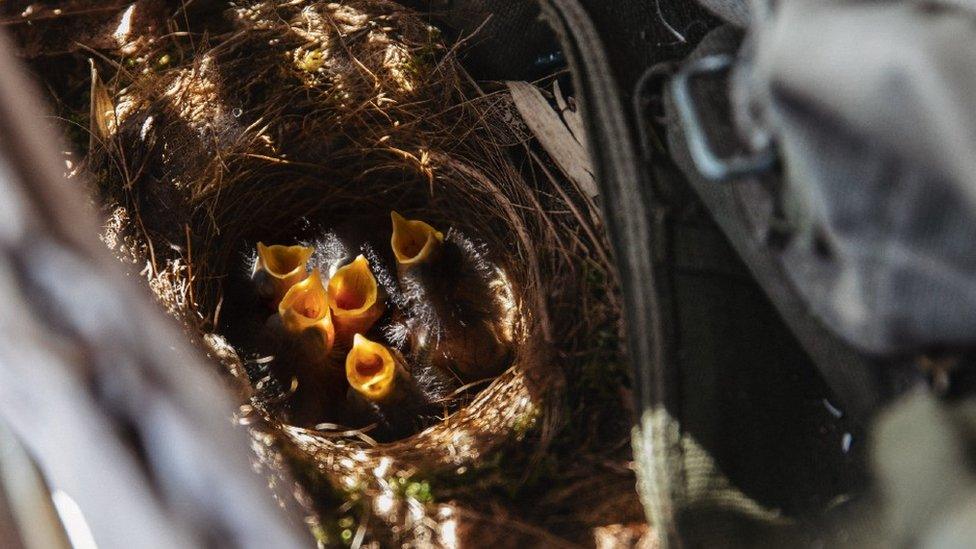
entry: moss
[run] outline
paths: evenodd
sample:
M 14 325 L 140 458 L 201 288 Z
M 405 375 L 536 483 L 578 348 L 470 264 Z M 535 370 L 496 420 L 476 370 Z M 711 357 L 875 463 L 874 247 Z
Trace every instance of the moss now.
M 425 504 L 433 502 L 434 498 L 430 482 L 414 476 L 408 477 L 398 477 L 392 484 L 394 494 L 399 498 L 409 498 Z
M 325 55 L 323 51 L 319 49 L 316 49 L 305 52 L 301 58 L 296 60 L 295 65 L 301 70 L 307 72 L 316 72 L 325 65 Z
M 427 481 L 422 481 L 418 482 L 408 482 L 405 488 L 404 493 L 407 497 L 412 498 L 422 503 L 428 503 L 433 501 L 433 497 L 430 485 Z
M 318 546 L 321 547 L 325 547 L 329 545 L 330 539 L 328 533 L 324 527 L 320 524 L 312 524 L 309 529 L 315 539 Z
M 516 420 L 512 426 L 513 433 L 518 441 L 523 440 L 528 432 L 536 426 L 540 413 L 537 408 L 532 408 L 532 409 L 516 419 Z
M 311 524 L 310 529 L 319 547 L 350 546 L 356 531 L 369 513 L 368 502 L 364 499 L 358 498 L 353 505 L 344 505 L 348 510 L 334 519 L 321 524 Z
M 403 68 L 408 75 L 417 78 L 424 78 L 436 66 L 436 62 L 443 55 L 443 47 L 440 38 L 440 30 L 434 27 L 428 27 L 428 39 L 427 43 L 412 50 L 408 59 Z

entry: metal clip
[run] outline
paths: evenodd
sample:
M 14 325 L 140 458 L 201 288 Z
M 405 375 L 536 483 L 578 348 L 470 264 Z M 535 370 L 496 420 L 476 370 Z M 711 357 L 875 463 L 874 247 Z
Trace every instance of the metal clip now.
M 734 155 L 727 157 L 719 157 L 710 146 L 691 91 L 691 80 L 696 77 L 729 71 L 734 61 L 732 55 L 722 54 L 708 56 L 697 60 L 684 67 L 671 81 L 671 91 L 684 131 L 691 158 L 702 176 L 712 181 L 723 182 L 760 174 L 769 170 L 776 164 L 776 155 L 771 145 L 750 155 Z

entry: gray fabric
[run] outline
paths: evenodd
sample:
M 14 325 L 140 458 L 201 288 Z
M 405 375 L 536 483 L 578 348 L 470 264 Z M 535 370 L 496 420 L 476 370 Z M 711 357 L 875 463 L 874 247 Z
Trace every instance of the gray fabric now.
M 972 344 L 976 338 L 976 143 L 976 35 L 971 0 L 949 3 L 782 0 L 753 26 L 735 88 L 746 141 L 762 144 L 770 134 L 779 147 L 785 171 L 785 209 L 796 233 L 780 259 L 788 275 L 813 310 L 827 324 L 858 348 L 875 353 L 893 353 L 938 344 Z
M 862 485 L 862 433 L 857 418 L 872 407 L 877 391 L 862 364 L 789 301 L 784 304 L 779 287 L 768 284 L 776 274 L 764 262 L 772 256 L 759 250 L 765 240 L 753 238 L 752 228 L 735 217 L 744 203 L 759 208 L 770 200 L 756 199 L 762 185 L 758 182 L 718 185 L 692 177 L 690 183 L 719 226 L 711 223 L 693 195 L 679 192 L 687 183 L 661 170 L 657 173 L 657 188 L 668 189 L 668 207 L 681 216 L 658 215 L 662 227 L 654 233 L 672 236 L 667 254 L 661 254 L 660 268 L 668 271 L 664 310 L 674 312 L 663 321 L 674 332 L 675 357 L 670 364 L 674 376 L 664 388 L 674 400 L 665 410 L 646 411 L 641 419 L 644 431 L 659 431 L 681 442 L 655 458 L 667 462 L 669 497 L 684 547 L 802 546 L 821 535 L 819 521 L 836 497 L 856 492 Z M 701 118 L 709 130 L 709 140 L 721 149 L 736 141 L 720 96 L 726 95 L 723 78 L 705 78 L 695 84 L 695 98 L 702 103 Z M 709 33 L 685 62 L 737 49 L 742 34 L 727 26 Z M 811 355 L 846 375 L 843 387 L 852 389 L 839 400 L 826 386 L 786 326 L 794 330 Z M 668 141 L 673 160 L 684 169 L 690 165 L 680 126 L 668 123 Z M 719 234 L 719 227 L 730 234 L 733 247 L 749 264 L 749 273 L 730 257 L 733 250 Z M 759 280 L 778 307 L 785 324 L 748 275 Z M 833 415 L 824 402 L 844 408 L 843 418 Z M 674 114 L 673 97 L 665 99 L 665 114 Z M 859 441 L 845 449 L 845 435 Z M 740 269 L 718 268 L 723 260 Z M 644 491 L 662 490 L 648 481 Z M 698 257 L 712 258 L 706 265 Z
M 891 547 L 918 547 L 936 549 L 972 547 L 976 534 L 976 471 L 973 464 L 971 451 L 976 441 L 976 400 L 968 399 L 956 402 L 939 401 L 928 392 L 919 391 L 907 396 L 895 404 L 880 417 L 874 427 L 872 452 L 880 504 L 876 509 L 877 533 L 883 535 L 878 546 Z M 864 529 L 863 524 L 854 527 Z
M 896 367 L 886 360 L 883 377 L 876 375 L 879 367 L 834 335 L 811 311 L 787 276 L 776 248 L 770 246 L 768 237 L 777 221 L 777 209 L 767 181 L 757 177 L 735 181 L 731 184 L 718 184 L 703 177 L 696 170 L 687 145 L 685 130 L 678 116 L 671 96 L 665 102 L 669 150 L 672 158 L 687 176 L 688 181 L 709 211 L 797 339 L 803 346 L 848 412 L 862 418 L 870 415 L 897 388 L 889 385 L 888 380 L 902 381 L 902 367 Z M 728 106 L 728 86 L 726 80 L 715 75 L 697 82 L 694 88 L 694 100 L 699 105 L 700 117 L 712 147 L 722 157 L 741 151 L 742 145 L 736 137 Z M 686 64 L 711 55 L 731 54 L 738 50 L 741 42 L 741 34 L 728 25 L 712 31 L 688 58 Z
M 728 23 L 740 28 L 744 28 L 749 24 L 750 18 L 750 13 L 749 0 L 698 0 L 696 1 L 708 10 L 721 18 Z

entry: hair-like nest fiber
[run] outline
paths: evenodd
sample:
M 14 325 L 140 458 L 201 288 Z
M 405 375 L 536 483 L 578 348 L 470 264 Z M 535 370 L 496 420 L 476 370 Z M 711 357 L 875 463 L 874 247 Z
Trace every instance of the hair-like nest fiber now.
M 110 218 L 103 238 L 123 257 L 140 266 L 160 300 L 240 384 L 242 395 L 241 421 L 251 426 L 258 454 L 269 473 L 284 473 L 287 504 L 299 506 L 323 542 L 348 541 L 350 529 L 360 543 L 364 532 L 342 520 L 371 521 L 370 535 L 380 540 L 444 542 L 452 508 L 428 504 L 430 485 L 416 480 L 475 471 L 515 446 L 525 455 L 542 455 L 560 418 L 565 379 L 589 354 L 599 334 L 616 333 L 617 311 L 605 244 L 591 201 L 559 176 L 541 152 L 531 149 L 505 92 L 485 93 L 467 77 L 436 31 L 416 14 L 385 0 L 355 0 L 344 2 L 240 2 L 224 16 L 231 24 L 192 44 L 178 36 L 156 40 L 150 50 L 119 66 L 119 76 L 93 88 L 93 130 L 99 143 L 89 165 Z M 287 424 L 278 412 L 282 393 L 290 388 L 269 374 L 267 358 L 252 355 L 231 333 L 242 328 L 231 282 L 246 271 L 254 242 L 315 241 L 326 230 L 386 215 L 392 209 L 466 236 L 508 277 L 515 311 L 516 348 L 511 368 L 476 392 L 464 391 L 459 405 L 422 432 L 399 441 L 377 444 L 367 434 L 321 425 L 315 429 Z M 452 498 L 461 497 L 464 486 L 450 490 Z

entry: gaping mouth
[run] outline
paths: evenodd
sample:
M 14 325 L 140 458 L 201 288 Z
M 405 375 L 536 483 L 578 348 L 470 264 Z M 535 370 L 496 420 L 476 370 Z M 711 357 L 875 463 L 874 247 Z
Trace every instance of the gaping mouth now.
M 336 314 L 340 316 L 349 316 L 362 313 L 375 304 L 377 299 L 378 287 L 376 280 L 370 270 L 369 264 L 365 257 L 360 255 L 351 263 L 339 269 L 329 281 L 328 292 Z
M 266 292 L 265 297 L 269 298 L 273 307 L 278 305 L 283 297 L 293 285 L 305 279 L 307 275 L 307 264 L 313 252 L 313 248 L 296 245 L 292 246 L 275 245 L 266 246 L 260 241 L 257 245 L 258 257 L 254 275 L 260 272 L 267 275 L 266 282 L 270 286 L 262 286 L 262 292 Z
M 428 224 L 419 220 L 408 220 L 393 210 L 391 214 L 393 226 L 393 234 L 391 240 L 391 246 L 398 262 L 402 265 L 408 265 L 420 263 L 428 259 L 443 241 L 443 234 L 436 230 Z
M 344 287 L 337 291 L 335 299 L 335 307 L 345 310 L 353 310 L 362 308 L 367 300 L 366 292 L 359 291 L 348 287 Z
M 358 359 L 355 366 L 358 375 L 363 378 L 372 378 L 381 372 L 384 364 L 383 359 L 380 355 L 376 354 L 369 356 L 363 356 Z
M 305 296 L 302 304 L 296 305 L 295 309 L 303 316 L 310 319 L 319 319 L 324 314 L 322 306 L 311 296 Z
M 279 304 L 278 311 L 286 330 L 294 334 L 299 334 L 309 329 L 315 329 L 321 332 L 330 349 L 335 335 L 329 305 L 329 298 L 318 270 L 313 270 L 312 274 L 304 280 L 291 286 Z
M 345 346 L 354 334 L 367 332 L 383 313 L 384 305 L 379 300 L 379 288 L 377 282 L 370 269 L 369 261 L 361 254 L 355 260 L 339 269 L 330 280 L 328 286 L 328 293 L 339 339 Z
M 369 340 L 360 334 L 355 334 L 353 342 L 353 346 L 346 358 L 346 374 L 351 387 L 361 394 L 371 399 L 382 399 L 392 391 L 395 379 L 396 364 L 390 351 L 384 345 Z
M 278 279 L 283 279 L 305 273 L 306 265 L 313 252 L 313 248 L 297 245 L 292 246 L 276 245 L 266 246 L 260 241 L 257 245 L 259 260 L 259 267 L 264 269 L 270 275 Z

